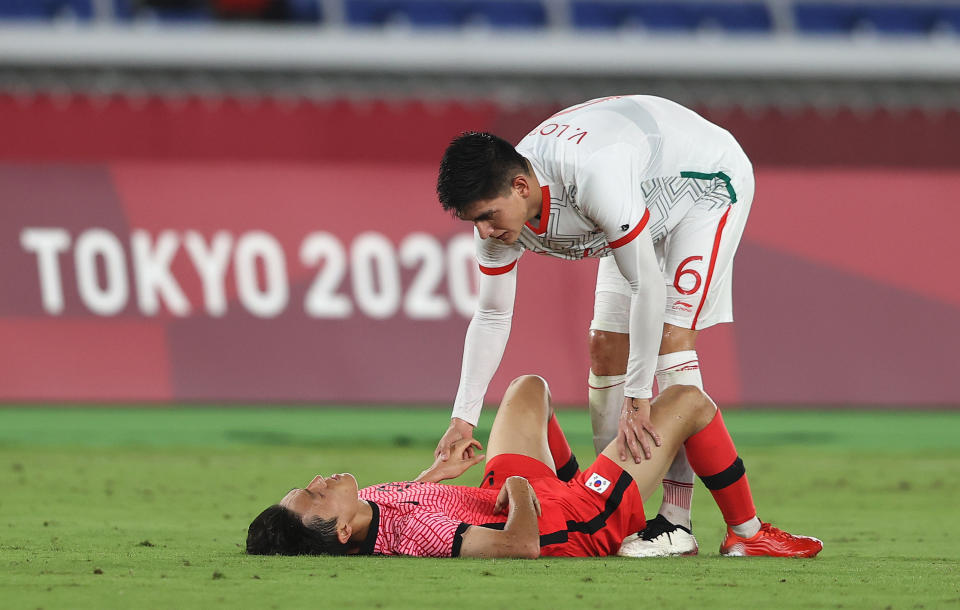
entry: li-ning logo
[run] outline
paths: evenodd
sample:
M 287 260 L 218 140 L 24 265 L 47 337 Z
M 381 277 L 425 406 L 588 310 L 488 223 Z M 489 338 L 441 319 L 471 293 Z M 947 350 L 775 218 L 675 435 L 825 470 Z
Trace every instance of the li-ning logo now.
M 586 487 L 599 494 L 603 494 L 610 485 L 610 481 L 606 479 L 597 473 L 593 473 L 585 483 Z
M 692 305 L 686 302 L 681 301 L 677 301 L 672 307 L 672 309 L 677 310 L 684 310 L 688 311 L 692 309 Z

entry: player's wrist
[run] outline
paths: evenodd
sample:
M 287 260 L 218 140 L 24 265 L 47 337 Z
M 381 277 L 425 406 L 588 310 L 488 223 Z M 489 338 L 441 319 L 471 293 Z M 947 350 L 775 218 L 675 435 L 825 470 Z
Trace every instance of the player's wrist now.
M 463 432 L 470 432 L 471 434 L 475 427 L 475 425 L 464 419 L 456 416 L 451 418 L 451 422 L 450 427 Z

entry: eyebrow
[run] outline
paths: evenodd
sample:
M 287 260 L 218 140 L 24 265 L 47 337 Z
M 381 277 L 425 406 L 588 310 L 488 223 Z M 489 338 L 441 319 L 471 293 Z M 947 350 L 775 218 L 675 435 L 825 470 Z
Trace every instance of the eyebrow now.
M 302 491 L 308 494 L 311 498 L 315 496 L 315 494 L 308 489 L 306 488 L 297 488 L 295 487 L 290 489 L 287 493 L 287 495 L 295 491 Z

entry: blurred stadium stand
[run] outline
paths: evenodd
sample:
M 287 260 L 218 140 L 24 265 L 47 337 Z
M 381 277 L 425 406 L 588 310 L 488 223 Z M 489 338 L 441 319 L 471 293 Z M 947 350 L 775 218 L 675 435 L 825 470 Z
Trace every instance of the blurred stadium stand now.
M 480 25 L 492 28 L 623 30 L 682 33 L 711 30 L 735 33 L 853 34 L 860 32 L 901 35 L 906 34 L 924 36 L 944 32 L 955 34 L 960 30 L 960 5 L 944 0 L 923 2 L 876 0 L 869 2 L 850 1 L 812 2 L 801 0 L 755 0 L 738 2 L 729 0 L 311 0 L 0 0 L 0 20 L 74 20 L 79 22 L 118 23 L 143 21 L 206 22 L 218 18 L 268 18 L 303 23 L 323 23 L 364 28 L 379 28 L 400 25 L 431 28 L 456 28 Z
M 135 94 L 236 96 L 265 95 L 296 99 L 329 99 L 333 97 L 374 97 L 485 98 L 507 103 L 546 102 L 568 103 L 614 91 L 646 91 L 693 105 L 751 108 L 917 108 L 939 110 L 960 107 L 960 2 L 808 2 L 800 0 L 707 1 L 605 0 L 0 0 L 0 91 L 23 95 L 52 90 L 98 95 Z
M 611 94 L 641 93 L 665 96 L 692 107 L 734 133 L 758 169 L 764 205 L 756 205 L 739 274 L 754 291 L 745 296 L 734 336 L 718 332 L 704 360 L 721 364 L 708 382 L 721 402 L 845 402 L 959 404 L 952 356 L 960 291 L 933 261 L 957 261 L 955 239 L 928 235 L 954 230 L 957 209 L 939 193 L 954 192 L 960 161 L 960 0 L 923 1 L 651 0 L 0 0 L 0 171 L 1 200 L 24 227 L 60 223 L 74 234 L 104 224 L 126 241 L 130 227 L 231 229 L 237 235 L 251 227 L 294 234 L 313 222 L 269 213 L 248 224 L 263 202 L 296 175 L 284 197 L 303 202 L 302 219 L 315 219 L 313 174 L 391 175 L 377 205 L 431 200 L 437 154 L 458 131 L 484 128 L 517 141 L 536 123 L 563 106 Z M 337 382 L 368 389 L 343 372 L 325 379 L 302 367 L 314 357 L 316 327 L 292 306 L 267 327 L 238 314 L 216 321 L 202 313 L 197 285 L 189 297 L 196 314 L 184 318 L 140 311 L 131 299 L 116 318 L 99 318 L 82 307 L 69 271 L 66 315 L 53 315 L 40 306 L 35 260 L 22 247 L 16 221 L 0 228 L 0 276 L 11 289 L 0 295 L 0 337 L 13 346 L 4 362 L 21 367 L 0 386 L 0 399 L 270 400 L 448 400 L 455 390 L 463 320 L 449 316 L 424 331 L 398 314 L 379 327 L 357 313 L 345 323 L 324 321 L 325 340 L 350 354 L 351 336 L 375 329 L 391 345 L 420 341 L 428 334 L 437 345 L 425 365 L 448 384 L 429 395 L 402 385 L 372 384 L 381 394 L 349 395 Z M 251 189 L 231 176 L 205 183 L 208 170 L 237 161 L 266 162 L 257 177 L 284 163 L 279 181 Z M 451 230 L 446 218 L 417 203 L 425 218 L 397 228 L 392 220 L 379 229 L 396 242 L 437 222 L 437 236 Z M 150 339 L 164 326 L 170 337 L 132 359 L 109 342 L 126 342 L 128 323 Z M 585 364 L 571 361 L 556 377 L 555 395 L 577 403 Z M 790 209 L 837 211 L 839 221 L 812 224 L 795 240 Z M 172 207 L 189 217 L 193 195 L 223 212 L 208 225 L 163 214 Z M 78 364 L 58 357 L 102 338 L 100 350 Z M 323 196 L 352 201 L 352 182 L 333 180 Z M 536 344 L 537 325 L 520 324 L 511 345 Z M 419 357 L 394 374 L 390 383 L 421 378 Z M 771 296 L 770 287 L 791 274 L 807 282 Z M 519 307 L 531 321 L 544 305 L 528 298 Z M 151 196 L 170 184 L 183 186 L 168 198 Z M 767 338 L 777 334 L 784 351 L 771 354 Z M 22 359 L 19 351 L 35 344 L 42 353 Z M 247 201 L 242 215 L 233 212 L 233 200 Z M 790 368 L 801 361 L 803 376 Z

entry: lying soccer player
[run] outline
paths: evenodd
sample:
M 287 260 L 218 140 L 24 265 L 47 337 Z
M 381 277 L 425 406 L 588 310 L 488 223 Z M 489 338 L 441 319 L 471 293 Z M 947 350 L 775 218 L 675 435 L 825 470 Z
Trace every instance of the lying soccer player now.
M 743 465 L 714 403 L 694 386 L 671 386 L 654 401 L 650 416 L 659 436 L 650 458 L 637 464 L 611 442 L 586 471 L 580 472 L 550 406 L 548 385 L 542 378 L 530 375 L 514 380 L 505 394 L 490 433 L 485 474 L 480 488 L 437 484 L 459 476 L 484 456 L 464 457 L 467 445 L 481 448 L 476 439 L 461 439 L 447 462 L 439 459 L 415 480 L 377 485 L 359 490 L 353 475 L 318 476 L 305 488 L 291 490 L 278 505 L 271 506 L 254 519 L 247 533 L 248 554 L 365 554 L 452 557 L 608 556 L 619 552 L 623 539 L 645 527 L 643 503 L 656 489 L 679 448 L 684 445 L 689 461 L 716 500 L 729 527 L 719 553 L 733 556 L 752 555 L 814 557 L 823 547 L 816 538 L 791 535 L 758 520 Z

